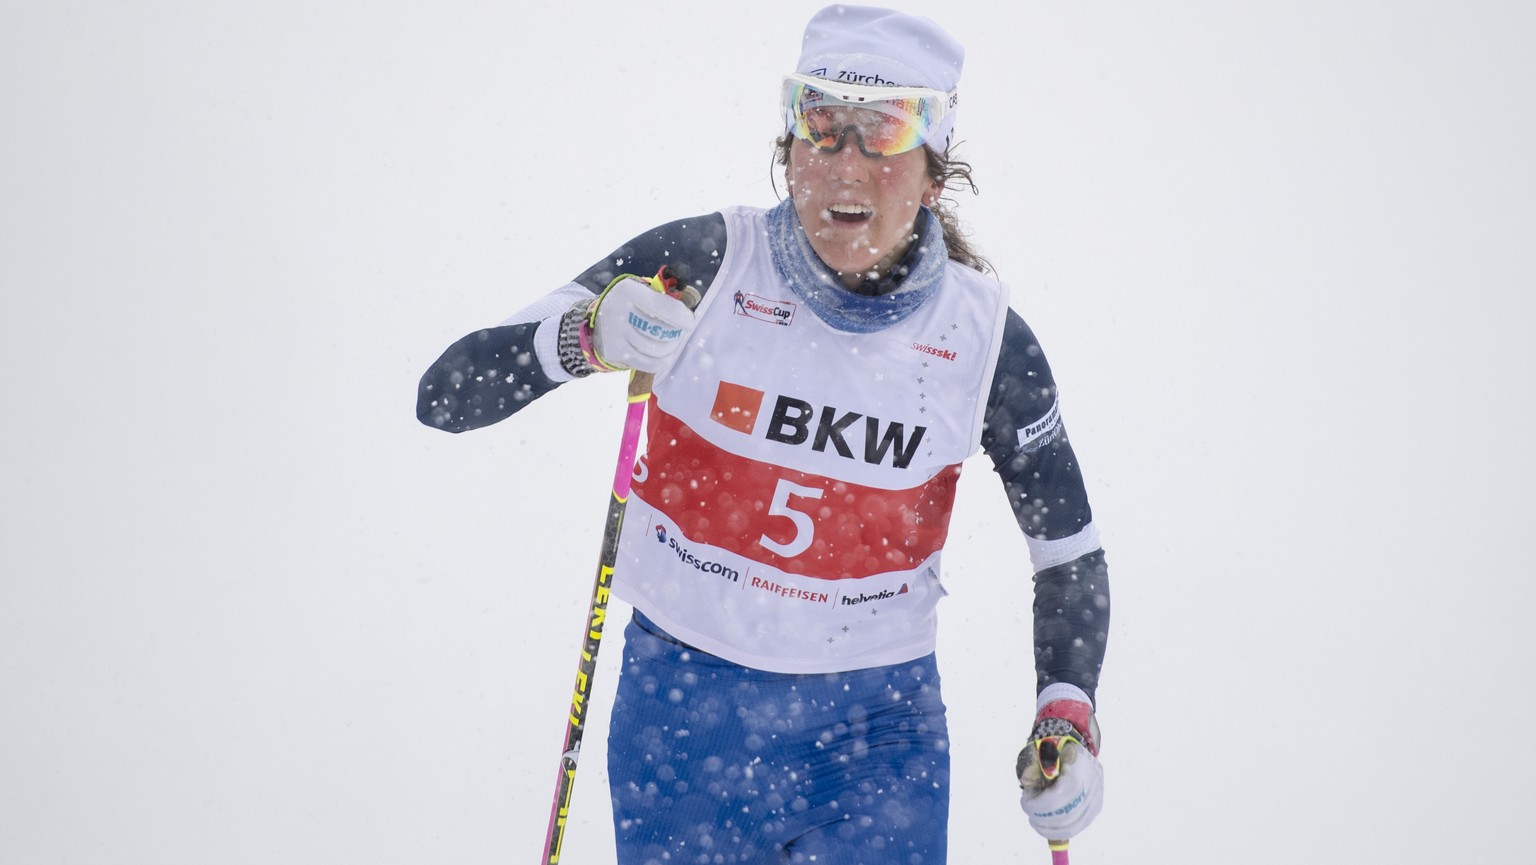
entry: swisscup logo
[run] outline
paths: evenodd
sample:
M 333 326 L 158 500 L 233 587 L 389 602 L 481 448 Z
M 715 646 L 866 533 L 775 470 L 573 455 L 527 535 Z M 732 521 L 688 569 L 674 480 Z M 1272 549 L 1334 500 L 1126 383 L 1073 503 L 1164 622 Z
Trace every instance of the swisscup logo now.
M 678 339 L 682 334 L 682 328 L 669 326 L 650 321 L 636 312 L 630 311 L 628 315 L 628 323 L 634 329 L 654 339 L 665 341 Z
M 808 446 L 817 453 L 831 451 L 841 457 L 878 465 L 887 462 L 897 469 L 908 468 L 926 432 L 926 427 L 890 421 L 831 406 L 817 406 L 805 400 L 778 394 L 761 436 L 771 441 L 792 446 Z M 767 394 L 761 390 L 721 381 L 710 415 L 717 423 L 747 435 L 756 435 Z
M 740 581 L 740 572 L 721 563 L 701 559 L 679 543 L 675 538 L 670 538 L 664 526 L 658 524 L 655 529 L 657 540 L 677 556 L 681 563 L 707 574 L 717 575 L 734 582 Z
M 873 601 L 886 600 L 909 593 L 909 586 L 904 582 L 898 590 L 883 590 L 871 595 L 862 594 L 854 595 L 843 595 L 840 602 L 844 605 L 858 605 Z
M 733 298 L 734 304 L 733 313 L 756 320 L 782 326 L 789 326 L 792 322 L 797 308 L 796 304 L 786 301 L 775 300 L 737 290 Z

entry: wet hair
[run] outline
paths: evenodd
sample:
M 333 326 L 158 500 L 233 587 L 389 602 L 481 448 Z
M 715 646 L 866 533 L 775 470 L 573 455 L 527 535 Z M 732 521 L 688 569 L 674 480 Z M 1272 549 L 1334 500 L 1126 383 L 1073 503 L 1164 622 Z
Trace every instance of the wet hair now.
M 960 186 L 968 187 L 974 195 L 979 192 L 972 176 L 972 165 L 952 156 L 953 148 L 941 154 L 925 146 L 924 151 L 927 161 L 927 174 L 931 179 L 943 183 L 945 192 L 930 208 L 942 228 L 949 259 L 983 273 L 995 272 L 993 268 L 970 241 L 970 236 L 953 209 L 953 200 L 948 197 L 948 192 Z M 775 141 L 775 165 L 787 167 L 795 138 L 788 132 Z

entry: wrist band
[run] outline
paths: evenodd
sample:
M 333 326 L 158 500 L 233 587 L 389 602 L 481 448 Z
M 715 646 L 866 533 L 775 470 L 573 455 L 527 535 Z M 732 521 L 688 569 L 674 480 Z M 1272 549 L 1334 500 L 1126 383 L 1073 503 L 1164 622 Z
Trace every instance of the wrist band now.
M 579 346 L 590 369 L 597 372 L 609 372 L 618 370 L 620 367 L 611 366 L 603 361 L 596 352 L 592 337 L 592 331 L 587 319 L 584 315 L 578 332 Z
M 576 304 L 561 316 L 557 344 L 559 361 L 565 371 L 578 378 L 585 377 L 594 372 L 594 368 L 588 359 L 583 343 L 586 320 L 591 302 L 584 300 Z

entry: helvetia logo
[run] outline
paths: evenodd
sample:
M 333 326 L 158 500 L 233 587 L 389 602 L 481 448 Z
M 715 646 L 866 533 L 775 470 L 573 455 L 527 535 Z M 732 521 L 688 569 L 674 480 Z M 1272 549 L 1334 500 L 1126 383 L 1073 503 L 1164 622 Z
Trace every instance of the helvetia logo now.
M 733 297 L 733 313 L 739 315 L 780 326 L 788 326 L 792 323 L 797 307 L 793 302 L 771 299 L 738 290 Z
M 842 605 L 857 605 L 873 601 L 886 600 L 909 593 L 909 586 L 905 583 L 897 590 L 883 590 L 871 595 L 862 594 L 854 595 L 844 595 L 841 599 Z

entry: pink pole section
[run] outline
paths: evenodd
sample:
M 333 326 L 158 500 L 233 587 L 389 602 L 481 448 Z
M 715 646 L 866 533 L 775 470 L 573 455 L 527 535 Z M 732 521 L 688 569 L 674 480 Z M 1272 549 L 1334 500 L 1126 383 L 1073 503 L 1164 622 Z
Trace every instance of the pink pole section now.
M 1048 841 L 1052 854 L 1052 865 L 1069 865 L 1068 845 L 1068 841 Z
M 625 420 L 624 435 L 612 487 L 615 495 L 622 501 L 627 499 L 630 491 L 640 436 L 640 430 L 644 420 L 646 405 L 649 394 L 630 397 Z

